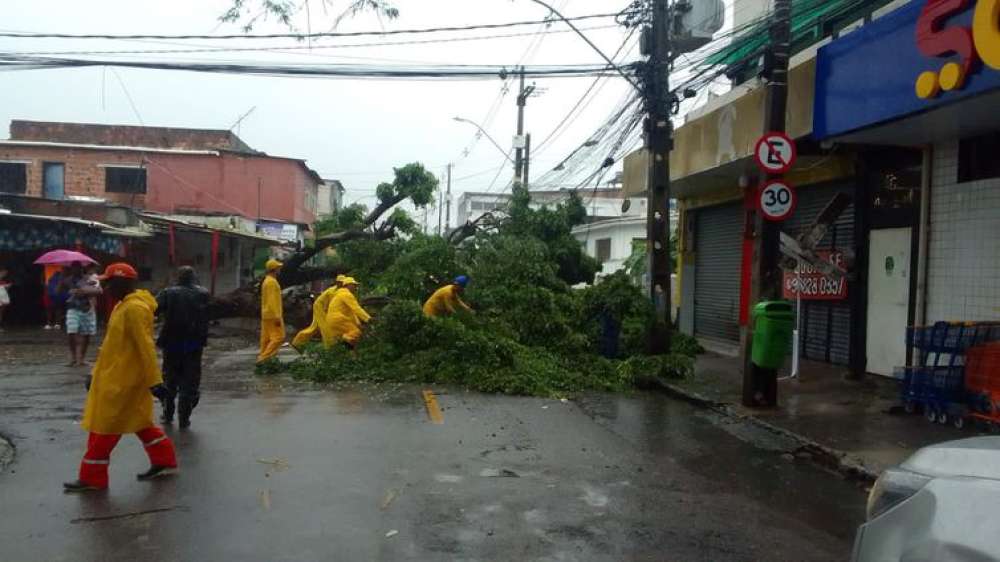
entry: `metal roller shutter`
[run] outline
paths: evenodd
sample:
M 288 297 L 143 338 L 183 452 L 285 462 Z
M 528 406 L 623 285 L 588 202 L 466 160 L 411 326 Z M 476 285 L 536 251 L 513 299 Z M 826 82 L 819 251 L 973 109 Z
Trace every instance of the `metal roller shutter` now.
M 851 309 L 849 300 L 839 301 L 803 301 L 800 340 L 804 358 L 837 364 L 848 364 L 850 360 Z M 793 216 L 782 224 L 782 230 L 793 237 L 798 236 L 804 228 L 812 222 L 837 192 L 844 192 L 853 197 L 855 187 L 851 184 L 839 184 L 820 187 L 809 187 L 798 190 L 799 202 Z M 818 246 L 819 249 L 855 250 L 854 221 L 855 205 L 851 205 L 839 218 Z M 856 289 L 851 283 L 848 292 Z
M 738 203 L 697 210 L 695 217 L 695 306 L 694 329 L 697 336 L 714 338 L 735 343 L 739 341 L 740 332 L 738 317 L 743 220 L 742 204 Z

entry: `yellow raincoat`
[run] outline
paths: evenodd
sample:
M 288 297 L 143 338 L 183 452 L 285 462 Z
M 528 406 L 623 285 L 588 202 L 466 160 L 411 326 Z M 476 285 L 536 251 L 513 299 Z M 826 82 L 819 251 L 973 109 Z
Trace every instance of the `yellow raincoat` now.
M 361 324 L 370 321 L 371 317 L 359 304 L 354 294 L 348 288 L 341 288 L 336 293 L 330 304 L 327 316 L 327 321 L 329 333 L 324 335 L 324 346 L 330 348 L 342 339 L 352 344 L 357 342 L 361 335 Z
M 157 305 L 155 298 L 147 291 L 139 290 L 130 294 L 114 308 L 109 320 L 107 332 L 92 372 L 91 386 L 88 393 L 81 427 L 90 432 L 100 434 L 131 434 L 153 427 L 153 397 L 149 389 L 163 382 L 153 339 L 153 320 Z
M 324 342 L 329 337 L 325 335 L 329 330 L 326 318 L 330 303 L 339 288 L 335 286 L 327 289 L 313 302 L 313 317 L 311 325 L 297 334 L 293 340 L 292 345 L 297 348 L 300 348 L 311 341 L 317 331 L 323 336 Z
M 461 308 L 467 311 L 471 311 L 470 307 L 462 301 L 457 291 L 457 285 L 451 284 L 439 289 L 432 295 L 424 305 L 423 310 L 424 315 L 428 317 L 439 317 L 448 316 L 454 314 L 457 308 Z
M 257 361 L 259 363 L 275 357 L 278 353 L 285 340 L 285 331 L 283 317 L 283 305 L 280 285 L 274 275 L 267 275 L 261 284 L 261 325 L 260 352 Z

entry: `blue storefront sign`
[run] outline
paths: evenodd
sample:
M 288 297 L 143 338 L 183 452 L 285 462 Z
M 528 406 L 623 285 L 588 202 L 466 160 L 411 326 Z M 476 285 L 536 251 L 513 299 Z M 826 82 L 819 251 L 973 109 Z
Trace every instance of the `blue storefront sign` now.
M 813 136 L 820 140 L 837 136 L 952 104 L 1000 88 L 1000 24 L 997 20 L 1000 0 L 915 0 L 821 48 L 818 55 L 814 113 Z

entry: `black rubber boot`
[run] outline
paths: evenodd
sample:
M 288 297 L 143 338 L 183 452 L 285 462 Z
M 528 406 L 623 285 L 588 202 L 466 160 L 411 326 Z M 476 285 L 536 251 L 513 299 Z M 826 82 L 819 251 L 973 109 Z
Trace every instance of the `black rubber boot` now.
M 175 410 L 175 404 L 173 398 L 165 400 L 161 400 L 163 411 L 161 417 L 161 422 L 166 425 L 172 424 L 173 422 Z
M 68 493 L 82 493 L 102 491 L 103 489 L 83 482 L 77 479 L 76 481 L 64 483 L 64 491 Z
M 193 405 L 190 400 L 181 397 L 178 406 L 178 410 L 179 428 L 184 429 L 190 427 L 190 417 L 193 410 Z
M 177 473 L 177 469 L 174 467 L 156 466 L 152 466 L 145 472 L 137 475 L 137 480 L 146 481 L 161 477 L 173 475 Z

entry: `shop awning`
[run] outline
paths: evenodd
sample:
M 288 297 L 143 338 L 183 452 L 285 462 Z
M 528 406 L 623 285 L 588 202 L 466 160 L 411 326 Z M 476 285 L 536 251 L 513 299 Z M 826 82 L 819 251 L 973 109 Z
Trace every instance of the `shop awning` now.
M 78 218 L 5 212 L 0 211 L 0 250 L 15 251 L 32 251 L 60 247 L 72 247 L 80 244 L 109 254 L 119 254 L 125 239 L 136 239 L 149 238 L 151 234 L 137 230 L 119 228 L 103 223 Z
M 218 232 L 221 236 L 237 237 L 272 246 L 282 246 L 288 244 L 285 241 L 255 233 L 251 233 L 240 230 L 214 227 L 166 216 L 147 213 L 139 213 L 138 215 L 142 223 L 146 224 L 153 230 L 159 232 L 166 232 L 172 225 L 175 229 L 210 234 Z

